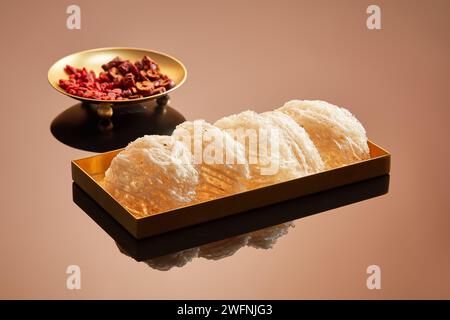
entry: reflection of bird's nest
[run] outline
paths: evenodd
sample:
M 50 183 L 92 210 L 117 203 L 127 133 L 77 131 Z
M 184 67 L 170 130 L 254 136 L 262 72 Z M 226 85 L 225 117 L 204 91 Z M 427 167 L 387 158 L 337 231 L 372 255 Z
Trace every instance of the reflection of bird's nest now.
M 251 233 L 251 237 L 250 237 L 247 245 L 251 246 L 255 248 L 268 249 L 273 248 L 278 239 L 279 238 L 288 233 L 288 229 L 295 226 L 293 222 L 288 222 L 283 224 L 282 224 L 262 229 Z
M 204 258 L 210 260 L 219 260 L 233 255 L 241 248 L 245 246 L 249 246 L 262 249 L 271 249 L 280 237 L 287 234 L 290 227 L 294 227 L 293 221 L 266 228 L 245 234 L 214 242 L 177 252 L 144 261 L 151 268 L 162 271 L 167 271 L 174 267 L 182 267 L 195 258 Z M 119 244 L 116 243 L 121 253 L 128 255 Z
M 198 255 L 199 247 L 195 247 L 193 248 L 174 253 L 144 261 L 147 265 L 154 269 L 160 270 L 161 271 L 165 271 L 169 270 L 173 267 L 182 267 L 189 262 Z

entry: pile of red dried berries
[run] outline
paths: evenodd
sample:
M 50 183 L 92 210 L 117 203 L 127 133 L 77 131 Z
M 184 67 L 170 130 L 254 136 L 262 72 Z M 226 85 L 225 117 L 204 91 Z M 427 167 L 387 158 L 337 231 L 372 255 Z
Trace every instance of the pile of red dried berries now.
M 87 71 L 85 67 L 81 69 L 66 65 L 65 70 L 69 75 L 69 80 L 59 79 L 59 86 L 68 93 L 74 95 L 86 98 L 105 100 L 124 100 L 140 98 L 165 92 L 175 86 L 175 82 L 166 75 L 161 73 L 156 62 L 147 56 L 144 56 L 142 60 L 133 64 L 129 61 L 117 57 L 102 66 L 103 71 L 97 77 L 94 71 Z

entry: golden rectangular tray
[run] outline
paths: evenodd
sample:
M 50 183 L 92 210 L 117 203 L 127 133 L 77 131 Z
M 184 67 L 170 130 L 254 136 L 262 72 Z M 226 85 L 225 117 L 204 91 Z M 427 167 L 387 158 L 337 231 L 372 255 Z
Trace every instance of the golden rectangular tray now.
M 388 174 L 390 170 L 390 153 L 369 140 L 370 159 L 338 168 L 260 188 L 239 193 L 205 202 L 183 207 L 142 218 L 135 218 L 99 184 L 112 159 L 122 150 L 117 150 L 82 159 L 72 161 L 72 177 L 74 182 L 89 195 L 129 232 L 136 238 L 140 239 L 189 226 L 239 213 L 318 192 L 364 180 Z

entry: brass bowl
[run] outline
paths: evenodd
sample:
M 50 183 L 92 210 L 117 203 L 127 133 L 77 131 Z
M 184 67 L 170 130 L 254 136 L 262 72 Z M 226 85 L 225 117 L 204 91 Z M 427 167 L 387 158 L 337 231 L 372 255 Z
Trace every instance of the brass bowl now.
M 100 48 L 83 51 L 71 54 L 59 60 L 52 65 L 48 72 L 48 80 L 51 86 L 59 92 L 78 100 L 93 105 L 110 107 L 113 105 L 137 104 L 162 97 L 173 91 L 182 85 L 186 79 L 187 71 L 184 65 L 178 60 L 166 54 L 150 50 L 135 48 L 117 47 L 115 48 Z M 159 66 L 162 73 L 167 75 L 175 82 L 175 86 L 165 92 L 137 99 L 121 100 L 105 100 L 93 99 L 81 97 L 67 93 L 66 91 L 59 87 L 59 79 L 69 79 L 69 75 L 63 70 L 67 64 L 79 68 L 86 67 L 87 70 L 93 70 L 97 75 L 103 70 L 101 66 L 118 56 L 125 60 L 129 60 L 134 62 L 142 59 L 144 55 L 147 55 L 155 61 Z

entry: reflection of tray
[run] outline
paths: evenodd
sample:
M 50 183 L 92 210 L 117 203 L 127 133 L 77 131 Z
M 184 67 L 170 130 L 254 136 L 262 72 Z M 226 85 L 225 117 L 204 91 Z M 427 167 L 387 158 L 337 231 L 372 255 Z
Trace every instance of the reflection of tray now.
M 102 178 L 112 159 L 120 150 L 113 151 L 87 158 L 72 161 L 72 173 L 73 181 L 77 184 L 126 229 L 136 238 L 142 238 L 216 219 L 238 213 L 288 200 L 340 186 L 387 174 L 390 170 L 390 154 L 370 141 L 369 143 L 371 158 L 360 162 L 338 168 L 256 189 L 205 202 L 192 205 L 138 219 L 135 218 L 108 193 L 102 188 L 99 182 Z
M 109 234 L 126 253 L 138 261 L 146 260 L 173 253 L 251 232 L 343 206 L 386 194 L 389 187 L 389 174 L 378 177 L 316 193 L 261 208 L 251 210 L 241 214 L 237 214 L 205 223 L 195 225 L 144 239 L 138 240 L 131 235 L 113 218 L 78 186 L 73 183 L 73 201 L 84 211 L 104 230 Z

